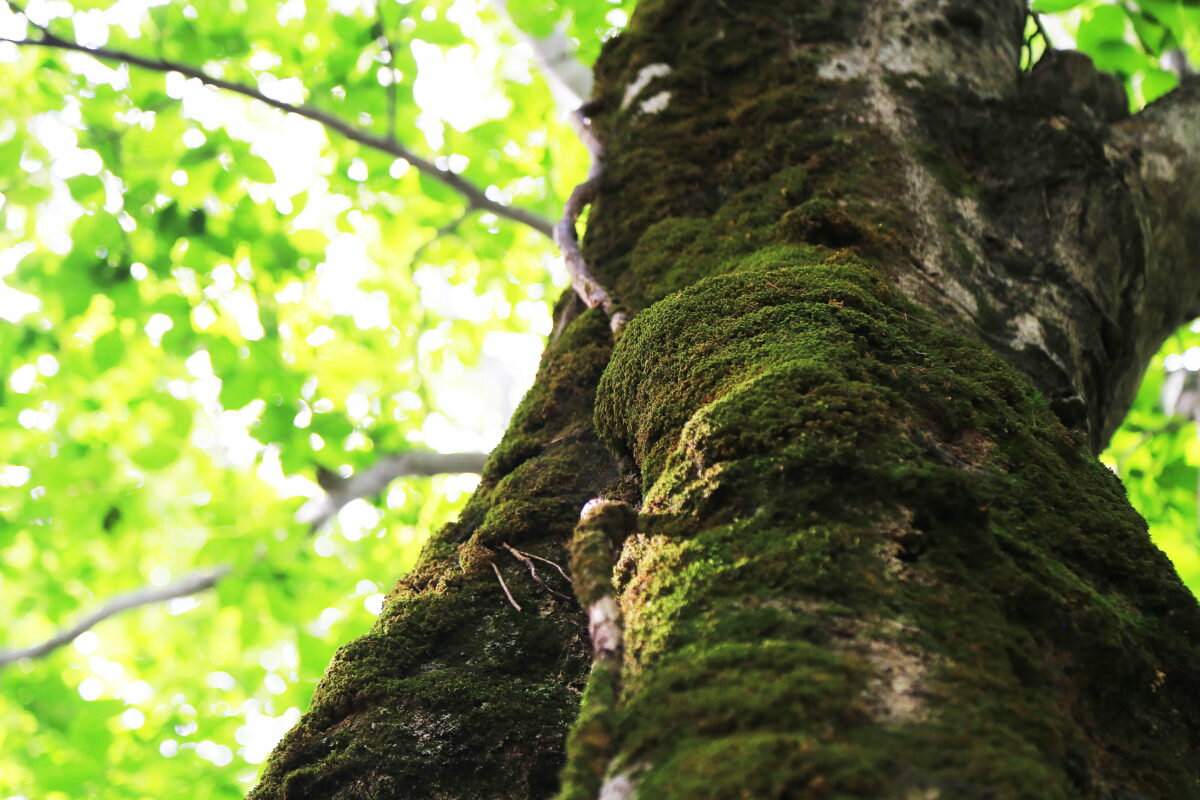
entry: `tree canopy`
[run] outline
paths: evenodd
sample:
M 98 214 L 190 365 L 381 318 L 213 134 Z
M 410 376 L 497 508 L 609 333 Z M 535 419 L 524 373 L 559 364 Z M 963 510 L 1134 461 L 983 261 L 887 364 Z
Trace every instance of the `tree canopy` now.
M 473 474 L 529 382 L 552 321 L 550 304 L 568 282 L 547 232 L 589 163 L 564 114 L 580 100 L 573 77 L 624 24 L 634 3 L 521 0 L 290 0 L 278 3 L 44 0 L 0 5 L 0 286 L 0 603 L 9 621 L 0 649 L 0 788 L 6 797 L 243 797 L 271 746 L 298 717 L 336 647 L 367 628 L 394 579 L 412 564 L 428 531 L 452 518 L 476 482 Z M 1200 375 L 1200 324 L 1176 333 L 1152 366 L 1134 408 L 1105 455 L 1186 581 L 1200 591 L 1196 375 Z M 1123 78 L 1135 107 L 1155 101 L 1200 59 L 1200 9 L 1180 1 L 1039 0 L 1029 23 L 1028 67 L 1049 44 L 1080 49 Z

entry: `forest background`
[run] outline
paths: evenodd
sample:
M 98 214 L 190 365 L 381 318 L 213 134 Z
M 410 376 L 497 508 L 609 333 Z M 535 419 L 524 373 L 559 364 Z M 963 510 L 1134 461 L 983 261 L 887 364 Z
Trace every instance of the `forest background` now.
M 566 273 L 545 231 L 589 163 L 564 114 L 580 102 L 580 71 L 627 21 L 633 2 L 354 0 L 263 2 L 50 1 L 0 4 L 0 165 L 0 610 L 0 798 L 241 798 L 276 741 L 298 718 L 336 647 L 368 629 L 393 581 L 413 563 L 428 532 L 453 517 L 477 482 L 474 472 L 532 379 Z M 1198 527 L 1200 326 L 1199 322 L 1174 335 L 1151 365 L 1131 414 L 1104 454 L 1192 591 L 1200 591 L 1200 531 Z M 1200 10 L 1181 2 L 1040 0 L 1029 22 L 1028 68 L 1047 46 L 1081 49 L 1124 80 L 1134 109 L 1168 92 L 1200 57 Z M 79 630 L 116 597 L 133 607 Z

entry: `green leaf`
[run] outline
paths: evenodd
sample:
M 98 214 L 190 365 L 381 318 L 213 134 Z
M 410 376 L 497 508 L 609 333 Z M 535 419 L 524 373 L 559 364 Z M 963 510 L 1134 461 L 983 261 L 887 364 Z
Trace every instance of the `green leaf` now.
M 105 190 L 103 180 L 97 176 L 79 175 L 66 180 L 66 182 L 73 198 L 82 205 L 90 205 L 104 200 Z
M 1058 13 L 1090 3 L 1093 0 L 1035 0 L 1032 4 L 1032 9 L 1038 13 L 1051 14 Z
M 253 181 L 261 183 L 274 183 L 275 175 L 269 163 L 262 157 L 252 154 L 244 154 L 238 158 L 238 167 L 244 176 Z

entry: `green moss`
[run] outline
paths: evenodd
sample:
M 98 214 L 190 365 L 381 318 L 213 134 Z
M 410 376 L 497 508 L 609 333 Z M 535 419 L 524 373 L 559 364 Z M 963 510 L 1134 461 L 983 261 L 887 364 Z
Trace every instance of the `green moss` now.
M 888 288 L 884 271 L 849 253 L 769 245 L 657 303 L 631 322 L 600 382 L 595 425 L 607 444 L 640 466 L 643 490 L 642 526 L 618 573 L 626 622 L 626 662 L 609 771 L 633 770 L 646 797 L 766 797 L 818 791 L 833 796 L 897 796 L 912 791 L 1037 798 L 1108 797 L 1117 786 L 1153 786 L 1154 796 L 1197 797 L 1192 769 L 1177 759 L 1153 755 L 1146 744 L 1168 734 L 1185 752 L 1193 724 L 1167 714 L 1189 691 L 1158 676 L 1195 679 L 1197 609 L 1148 540 L 1113 476 L 1087 456 L 1081 437 L 1067 432 L 1011 367 L 977 343 L 940 328 Z
M 582 505 L 615 476 L 615 466 L 592 432 L 593 389 L 610 353 L 611 337 L 602 313 L 589 311 L 567 326 L 543 359 L 538 382 L 515 415 L 512 429 L 490 458 L 480 488 L 459 519 L 434 536 L 416 568 L 396 587 L 372 631 L 340 649 L 318 688 L 309 711 L 273 755 L 252 798 L 461 797 L 528 798 L 549 797 L 557 787 L 568 726 L 575 717 L 589 662 L 584 618 L 575 602 L 553 595 L 530 578 L 527 569 L 502 547 L 507 543 L 565 565 L 567 542 Z M 491 567 L 498 567 L 524 612 L 511 607 Z M 569 589 L 551 569 L 543 578 L 561 594 Z

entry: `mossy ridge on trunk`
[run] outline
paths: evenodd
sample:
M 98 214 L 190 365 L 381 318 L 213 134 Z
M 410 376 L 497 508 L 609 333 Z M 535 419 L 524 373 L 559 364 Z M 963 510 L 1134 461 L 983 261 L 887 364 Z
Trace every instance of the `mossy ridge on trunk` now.
M 612 460 L 591 430 L 594 387 L 611 351 L 611 337 L 601 313 L 589 312 L 570 324 L 545 354 L 536 386 L 523 401 L 503 442 L 491 455 L 479 488 L 458 520 L 432 536 L 417 567 L 396 585 L 372 631 L 341 648 L 321 681 L 308 712 L 274 752 L 251 798 L 339 799 L 383 797 L 512 798 L 548 797 L 557 788 L 567 729 L 575 717 L 587 670 L 588 652 L 584 616 L 573 600 L 557 597 L 531 580 L 526 567 L 505 550 L 505 543 L 566 565 L 565 545 L 582 505 L 615 476 Z M 523 612 L 511 607 L 491 567 L 496 563 Z M 543 579 L 563 595 L 571 589 L 548 565 Z
M 600 383 L 597 427 L 608 444 L 640 465 L 644 494 L 640 533 L 630 541 L 617 571 L 627 625 L 622 697 L 614 713 L 615 756 L 607 772 L 632 774 L 643 797 L 771 797 L 812 790 L 848 797 L 900 796 L 908 790 L 938 790 L 957 796 L 1056 798 L 1136 796 L 1200 798 L 1195 778 L 1197 722 L 1172 710 L 1195 706 L 1200 615 L 1111 473 L 1088 454 L 1081 435 L 1066 430 L 1022 377 L 985 347 L 947 330 L 891 290 L 881 271 L 843 251 L 816 258 L 811 249 L 772 247 L 647 309 L 630 325 Z

